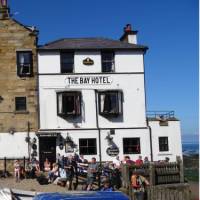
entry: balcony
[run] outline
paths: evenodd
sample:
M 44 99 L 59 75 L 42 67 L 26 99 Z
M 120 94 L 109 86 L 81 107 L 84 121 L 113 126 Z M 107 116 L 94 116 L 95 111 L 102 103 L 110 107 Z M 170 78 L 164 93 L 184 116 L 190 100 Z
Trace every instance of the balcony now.
M 150 121 L 158 121 L 162 122 L 171 121 L 179 121 L 177 120 L 179 119 L 175 118 L 175 114 L 174 111 L 148 111 L 146 112 L 147 120 Z

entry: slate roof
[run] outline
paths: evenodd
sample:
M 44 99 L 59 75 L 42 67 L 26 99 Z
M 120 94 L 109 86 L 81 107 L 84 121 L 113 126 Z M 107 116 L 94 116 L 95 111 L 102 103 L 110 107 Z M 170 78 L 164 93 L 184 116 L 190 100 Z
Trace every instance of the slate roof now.
M 126 43 L 128 42 L 122 42 L 122 41 L 104 38 L 66 38 L 58 40 L 46 44 L 38 47 L 39 50 L 93 50 L 97 49 L 96 50 L 116 49 L 137 50 L 145 51 L 149 48 L 146 46 L 141 45 Z

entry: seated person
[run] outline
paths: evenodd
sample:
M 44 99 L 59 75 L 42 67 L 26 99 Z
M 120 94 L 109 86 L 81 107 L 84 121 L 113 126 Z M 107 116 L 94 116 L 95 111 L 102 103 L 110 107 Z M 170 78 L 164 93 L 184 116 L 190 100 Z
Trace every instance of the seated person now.
M 49 172 L 51 169 L 51 164 L 48 159 L 49 158 L 46 158 L 44 164 L 44 170 L 45 172 Z
M 36 158 L 33 158 L 31 162 L 32 170 L 31 169 L 31 174 L 32 178 L 34 178 L 40 174 L 40 170 L 39 161 L 36 160 Z
M 53 167 L 51 171 L 48 172 L 48 180 L 51 184 L 58 176 L 58 173 L 59 167 L 57 163 L 53 163 Z
M 106 191 L 107 192 L 114 191 L 112 187 L 111 186 L 109 179 L 107 179 L 103 181 L 103 186 L 101 190 L 99 191 Z
M 28 160 L 26 163 L 25 168 L 25 177 L 28 178 L 34 178 L 32 175 L 32 166 L 31 161 Z
M 59 168 L 59 176 L 54 180 L 53 184 L 55 184 L 65 187 L 67 180 L 67 175 L 65 169 L 61 168 Z

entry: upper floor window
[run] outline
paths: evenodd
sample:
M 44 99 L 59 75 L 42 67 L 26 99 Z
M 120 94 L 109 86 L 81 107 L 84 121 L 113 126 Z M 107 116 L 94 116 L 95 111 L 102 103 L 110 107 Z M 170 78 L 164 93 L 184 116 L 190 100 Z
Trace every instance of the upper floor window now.
M 27 110 L 26 101 L 26 97 L 15 97 L 15 110 L 18 111 L 26 111 Z
M 165 151 L 169 151 L 168 141 L 168 137 L 159 137 L 159 150 L 160 152 Z
M 61 52 L 60 56 L 61 60 L 61 73 L 73 73 L 74 65 L 74 53 L 72 52 Z
M 23 77 L 32 76 L 33 74 L 33 64 L 32 55 L 32 51 L 17 51 L 17 75 L 21 77 Z
M 140 138 L 123 138 L 123 153 L 126 154 L 140 154 L 141 150 L 140 152 Z
M 112 52 L 108 52 L 110 51 L 106 52 L 106 51 L 101 53 L 102 61 L 102 72 L 113 72 L 114 70 L 114 53 Z
M 57 93 L 57 99 L 58 115 L 63 116 L 77 116 L 81 114 L 81 93 L 79 92 L 59 92 L 61 93 Z
M 120 91 L 105 91 L 103 92 L 99 92 L 99 113 L 102 115 L 117 115 L 115 116 L 122 114 L 122 92 Z

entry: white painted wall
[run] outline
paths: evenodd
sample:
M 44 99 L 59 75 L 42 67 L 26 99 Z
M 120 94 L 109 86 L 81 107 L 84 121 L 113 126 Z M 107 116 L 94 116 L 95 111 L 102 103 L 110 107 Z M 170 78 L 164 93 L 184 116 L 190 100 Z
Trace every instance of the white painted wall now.
M 28 155 L 28 144 L 29 143 L 25 142 L 25 138 L 27 137 L 27 133 L 25 132 L 17 132 L 13 134 L 7 133 L 0 133 L 0 158 L 2 158 L 6 156 L 8 158 L 22 158 L 25 156 L 27 159 Z M 30 136 L 31 138 L 36 137 L 34 132 L 30 132 Z
M 130 52 L 120 51 L 116 51 L 115 54 L 115 71 L 118 72 L 144 72 L 143 54 L 140 52 L 134 52 L 128 51 Z
M 180 121 L 168 121 L 168 126 L 159 126 L 159 121 L 150 121 L 149 124 L 152 130 L 152 134 L 153 152 L 153 156 L 155 161 L 160 160 L 164 160 L 166 156 L 170 158 L 170 161 L 176 161 L 176 156 L 180 156 L 182 157 L 181 135 L 180 125 Z M 168 137 L 169 151 L 165 152 L 159 152 L 159 137 Z
M 95 95 L 95 90 L 101 91 L 104 90 L 118 90 L 123 91 L 124 100 L 123 103 L 123 115 L 116 118 L 106 118 L 99 115 L 99 126 L 103 128 L 113 128 L 136 127 L 146 127 L 145 109 L 144 84 L 144 78 L 143 74 L 129 74 L 125 75 L 120 74 L 112 75 L 109 76 L 113 83 L 106 85 L 79 85 L 70 86 L 66 84 L 67 75 L 39 76 L 39 80 L 40 86 L 39 85 L 40 102 L 40 129 L 56 129 L 83 128 L 96 128 L 96 118 Z M 78 117 L 70 120 L 66 120 L 58 116 L 57 115 L 57 102 L 56 93 L 60 91 L 75 91 L 77 90 L 82 92 L 82 117 Z
M 60 73 L 60 53 L 58 52 L 39 52 L 38 55 L 38 65 L 39 65 L 38 69 L 38 73 Z
M 144 72 L 143 69 L 143 56 L 142 52 L 128 51 L 115 51 L 115 72 Z M 99 51 L 90 52 L 84 51 L 77 51 L 76 53 L 75 51 L 74 62 L 74 72 L 77 73 L 100 73 L 102 68 L 101 63 L 101 52 Z M 39 72 L 40 74 L 47 73 L 60 73 L 60 54 L 57 50 L 57 52 L 39 52 L 38 55 Z M 88 57 L 90 58 L 94 61 L 94 65 L 84 65 L 82 61 Z
M 140 137 L 141 153 L 141 154 L 130 154 L 128 155 L 132 158 L 130 159 L 136 160 L 138 157 L 140 155 L 144 158 L 146 156 L 148 156 L 150 160 L 150 151 L 149 134 L 148 129 L 119 129 L 115 130 L 115 135 L 112 135 L 113 139 L 113 140 L 119 149 L 120 153 L 119 152 L 119 156 L 121 160 L 124 158 L 123 149 L 123 138 L 129 138 Z M 93 157 L 95 157 L 98 161 L 99 159 L 99 145 L 98 130 L 77 130 L 75 131 L 72 130 L 68 131 L 61 131 L 61 134 L 63 138 L 67 138 L 67 132 L 74 142 L 78 147 L 76 153 L 80 154 L 79 153 L 79 139 L 82 138 L 95 138 L 97 143 L 97 154 L 95 155 L 85 155 L 84 157 L 89 160 Z M 107 155 L 106 151 L 108 147 L 109 147 L 106 139 L 105 139 L 110 130 L 101 130 L 101 140 L 102 160 L 105 161 L 111 161 L 115 158 L 108 155 Z M 57 146 L 56 151 L 62 155 L 66 156 L 65 148 L 62 150 L 59 149 L 59 143 L 57 140 Z M 67 153 L 67 155 L 68 155 L 73 153 Z
M 75 52 L 74 60 L 75 72 L 76 73 L 101 73 L 101 53 L 99 51 L 95 52 L 90 52 L 78 51 L 80 52 Z M 88 57 L 94 61 L 94 64 L 92 65 L 84 65 L 83 63 L 83 59 L 84 61 Z

